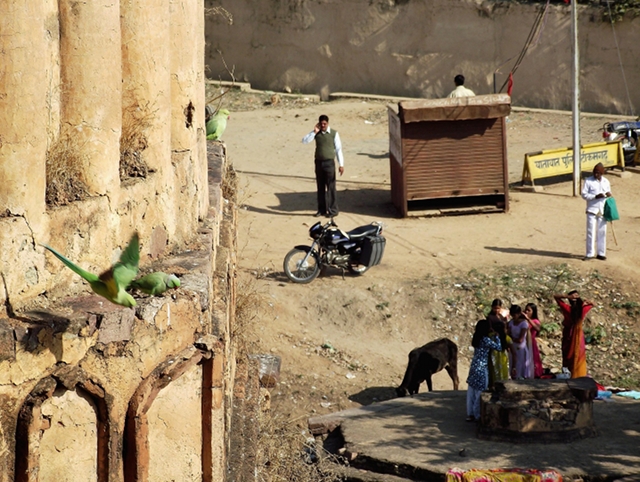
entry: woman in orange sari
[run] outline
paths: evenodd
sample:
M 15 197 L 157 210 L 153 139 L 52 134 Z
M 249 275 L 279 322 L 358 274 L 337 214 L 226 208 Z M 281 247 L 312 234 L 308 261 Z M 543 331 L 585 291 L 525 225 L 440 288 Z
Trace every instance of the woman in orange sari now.
M 587 376 L 586 352 L 583 328 L 583 323 L 587 314 L 593 306 L 591 302 L 581 299 L 577 291 L 573 290 L 567 294 L 556 294 L 554 297 L 563 315 L 562 354 L 563 366 L 568 368 L 571 373 L 571 378 L 577 378 Z M 569 304 L 563 301 L 563 299 L 567 299 Z

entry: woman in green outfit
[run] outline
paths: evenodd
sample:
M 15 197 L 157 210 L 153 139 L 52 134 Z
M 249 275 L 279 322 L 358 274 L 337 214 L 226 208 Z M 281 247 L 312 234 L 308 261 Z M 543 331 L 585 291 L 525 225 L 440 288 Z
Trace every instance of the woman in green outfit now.
M 495 382 L 509 379 L 509 362 L 508 351 L 511 344 L 511 340 L 507 333 L 506 327 L 508 310 L 504 309 L 502 300 L 496 298 L 492 303 L 491 310 L 486 319 L 490 322 L 492 333 L 496 333 L 500 338 L 502 350 L 491 350 L 489 361 L 489 389 L 493 389 Z

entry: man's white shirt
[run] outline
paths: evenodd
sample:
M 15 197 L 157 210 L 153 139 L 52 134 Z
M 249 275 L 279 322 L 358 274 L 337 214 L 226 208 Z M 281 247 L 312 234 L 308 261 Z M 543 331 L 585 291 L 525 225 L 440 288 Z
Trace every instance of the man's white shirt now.
M 604 176 L 598 181 L 595 176 L 591 176 L 585 180 L 581 193 L 582 198 L 587 202 L 586 212 L 589 213 L 602 215 L 604 211 L 604 206 L 606 201 L 606 197 L 600 198 L 595 198 L 599 194 L 605 194 L 611 191 L 611 187 L 609 181 Z

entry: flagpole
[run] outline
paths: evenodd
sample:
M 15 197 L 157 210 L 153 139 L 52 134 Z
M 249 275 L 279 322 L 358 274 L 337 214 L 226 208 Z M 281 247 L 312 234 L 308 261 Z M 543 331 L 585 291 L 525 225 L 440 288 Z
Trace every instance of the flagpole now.
M 571 24 L 573 61 L 572 66 L 573 90 L 572 115 L 573 127 L 573 197 L 578 196 L 580 191 L 580 174 L 581 170 L 580 165 L 580 132 L 579 87 L 579 57 L 578 34 L 577 9 L 577 0 L 571 0 Z

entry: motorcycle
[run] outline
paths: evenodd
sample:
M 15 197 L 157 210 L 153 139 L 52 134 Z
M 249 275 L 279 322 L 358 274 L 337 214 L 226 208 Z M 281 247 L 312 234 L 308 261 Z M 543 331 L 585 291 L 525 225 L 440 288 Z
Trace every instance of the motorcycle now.
M 634 122 L 623 121 L 619 122 L 608 122 L 604 124 L 602 129 L 603 133 L 603 138 L 607 141 L 620 141 L 623 151 L 626 166 L 633 165 L 640 133 L 640 122 Z
M 313 241 L 311 246 L 300 245 L 296 246 L 285 256 L 283 265 L 286 276 L 295 283 L 309 283 L 320 274 L 322 267 L 331 266 L 346 270 L 356 275 L 361 275 L 371 267 L 379 264 L 383 255 L 386 241 L 382 234 L 382 225 L 376 222 L 361 226 L 347 232 L 342 231 L 332 220 L 323 225 L 319 221 L 309 228 L 309 234 Z

